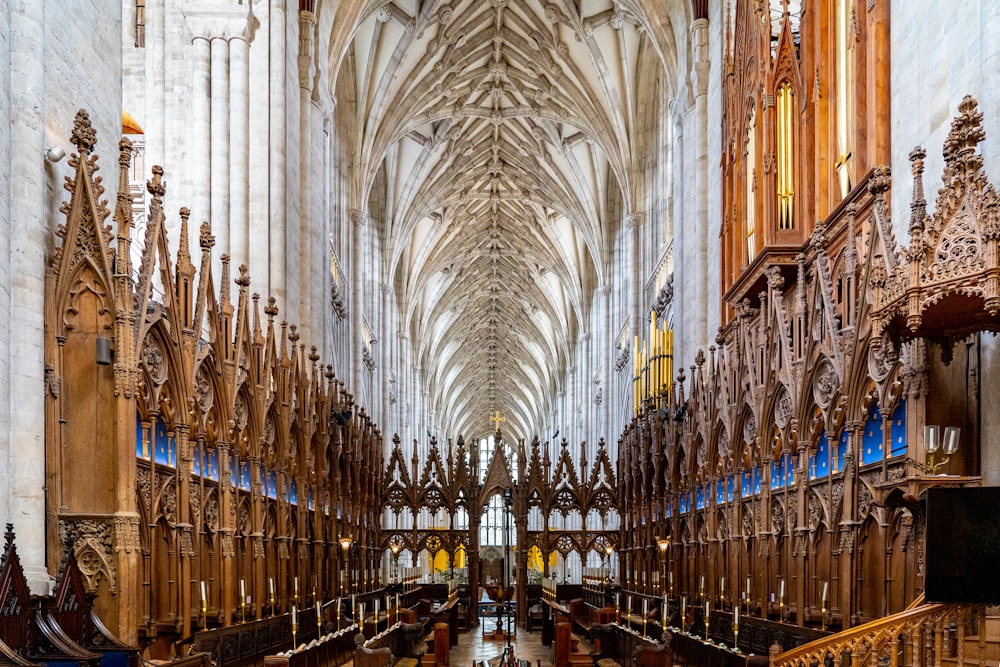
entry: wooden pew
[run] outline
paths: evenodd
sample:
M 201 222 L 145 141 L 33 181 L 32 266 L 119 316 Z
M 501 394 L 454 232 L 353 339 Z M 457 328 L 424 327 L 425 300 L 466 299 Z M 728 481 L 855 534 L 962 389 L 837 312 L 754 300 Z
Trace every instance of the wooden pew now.
M 73 547 L 68 544 L 66 560 L 53 598 L 43 607 L 43 611 L 62 632 L 78 645 L 100 655 L 100 663 L 102 667 L 136 667 L 139 663 L 139 648 L 130 647 L 108 631 L 100 619 L 93 611 L 94 594 L 86 590 Z
M 354 667 L 418 667 L 427 649 L 423 623 L 410 624 L 398 623 L 391 628 L 367 641 L 362 634 L 355 635 L 355 644 Z
M 577 629 L 585 636 L 589 637 L 592 620 L 592 611 L 595 610 L 580 597 L 569 602 L 569 612 L 570 623 L 574 630 Z
M 250 665 L 263 665 L 266 655 L 274 655 L 292 648 L 291 621 L 289 613 L 226 627 L 211 629 L 199 632 L 192 636 L 191 640 L 193 651 L 209 653 L 212 661 L 218 667 L 242 667 Z M 317 628 L 314 608 L 303 608 L 298 614 L 298 632 L 295 643 L 307 643 L 317 637 Z
M 593 663 L 595 667 L 631 667 L 634 663 L 646 667 L 672 667 L 673 657 L 670 648 L 670 638 L 669 634 L 659 642 L 652 637 L 662 634 L 658 624 L 648 627 L 649 636 L 645 637 L 629 627 L 614 623 L 601 624 L 595 623 L 592 627 L 594 648 Z
M 293 667 L 337 667 L 350 661 L 353 655 L 355 630 L 353 626 L 334 633 L 328 634 L 319 639 L 314 639 L 302 648 L 297 648 L 293 651 L 288 651 L 275 655 L 265 656 L 264 665 L 268 667 L 286 666 Z
M 0 572 L 0 653 L 0 663 L 19 666 L 40 664 L 55 665 L 79 665 L 89 667 L 98 667 L 101 659 L 99 655 L 80 646 L 67 635 L 47 610 L 36 608 L 33 604 L 16 549 L 12 524 L 8 523 L 5 535 L 5 545 Z

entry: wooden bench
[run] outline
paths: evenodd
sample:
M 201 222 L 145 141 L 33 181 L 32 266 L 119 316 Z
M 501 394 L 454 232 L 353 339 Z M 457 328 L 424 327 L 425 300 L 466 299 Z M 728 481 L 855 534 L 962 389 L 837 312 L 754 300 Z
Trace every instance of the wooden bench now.
M 424 640 L 423 623 L 398 623 L 388 630 L 368 641 L 359 633 L 355 638 L 354 667 L 419 667 L 422 657 L 426 654 L 427 646 Z
M 669 637 L 663 644 L 644 637 L 625 627 L 614 623 L 601 624 L 596 622 L 592 627 L 594 651 L 592 655 L 594 667 L 630 667 L 635 663 L 648 667 L 671 667 L 672 655 L 668 645 Z
M 57 586 L 54 597 L 43 605 L 42 614 L 71 640 L 87 650 L 100 655 L 101 667 L 134 667 L 139 664 L 139 648 L 129 646 L 110 633 L 93 610 L 94 593 L 86 591 L 73 546 L 68 544 L 67 554 Z M 204 655 L 204 663 L 208 663 L 208 656 Z
M 318 639 L 313 640 L 299 648 L 274 655 L 264 656 L 264 666 L 315 667 L 335 667 L 349 662 L 352 654 L 354 629 L 345 629 L 336 633 L 332 633 Z
M 0 610 L 0 664 L 22 666 L 41 664 L 72 664 L 87 667 L 98 667 L 101 661 L 100 655 L 77 644 L 61 627 L 44 600 L 40 601 L 37 606 L 32 601 L 14 541 L 13 525 L 8 523 L 5 535 L 5 544 L 0 572 L 0 591 L 4 592 L 3 606 Z
M 578 628 L 583 635 L 589 637 L 590 629 L 592 622 L 592 615 L 595 609 L 581 598 L 570 600 L 569 607 L 569 620 L 574 629 Z

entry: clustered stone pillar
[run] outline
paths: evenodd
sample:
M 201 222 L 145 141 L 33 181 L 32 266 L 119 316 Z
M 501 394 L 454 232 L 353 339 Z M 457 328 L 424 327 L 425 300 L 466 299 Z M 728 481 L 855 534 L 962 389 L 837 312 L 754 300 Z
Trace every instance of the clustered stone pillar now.
M 185 10 L 185 17 L 193 36 L 192 137 L 193 211 L 195 218 L 210 221 L 219 246 L 228 249 L 233 262 L 238 266 L 249 262 L 249 49 L 258 22 L 248 7 L 217 7 Z M 213 274 L 221 276 L 221 255 L 213 259 Z
M 51 582 L 45 567 L 45 494 L 44 397 L 39 381 L 44 375 L 44 350 L 43 343 L 46 246 L 50 239 L 49 225 L 24 223 L 38 220 L 46 209 L 46 187 L 44 165 L 44 91 L 45 35 L 44 4 L 33 0 L 15 0 L 10 9 L 10 123 L 9 148 L 11 181 L 10 186 L 9 221 L 18 225 L 17 242 L 11 244 L 7 225 L 0 233 L 6 237 L 0 244 L 10 250 L 0 257 L 9 272 L 9 291 L 0 302 L 8 301 L 9 308 L 1 312 L 7 320 L 7 340 L 0 340 L 0 365 L 9 364 L 7 373 L 0 369 L 0 404 L 4 405 L 0 421 L 0 498 L 9 499 L 9 506 L 0 508 L 14 525 L 18 549 L 31 592 L 35 594 L 50 594 Z M 16 410 L 10 410 L 10 386 L 35 387 L 39 390 L 19 392 Z M 8 283 L 4 280 L 0 285 L 0 292 L 6 291 Z

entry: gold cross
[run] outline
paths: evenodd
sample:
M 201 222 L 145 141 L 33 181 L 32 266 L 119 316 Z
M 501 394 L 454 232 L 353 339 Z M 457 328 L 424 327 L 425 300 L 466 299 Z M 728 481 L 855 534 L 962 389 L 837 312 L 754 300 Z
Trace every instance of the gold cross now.
M 496 426 L 496 432 L 500 432 L 500 423 L 506 421 L 505 417 L 501 416 L 500 410 L 496 410 L 494 416 L 489 418 L 489 421 L 495 422 Z

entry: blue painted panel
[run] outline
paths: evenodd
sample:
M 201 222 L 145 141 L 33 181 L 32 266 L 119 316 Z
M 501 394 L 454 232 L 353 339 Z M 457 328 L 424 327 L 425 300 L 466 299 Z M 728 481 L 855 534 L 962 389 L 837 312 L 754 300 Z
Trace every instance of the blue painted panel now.
M 905 455 L 907 450 L 906 431 L 906 400 L 901 399 L 892 414 L 891 429 L 891 448 L 890 457 L 895 457 Z
M 881 461 L 883 457 L 883 424 L 880 412 L 877 405 L 873 405 L 866 421 L 863 433 L 861 463 L 864 465 Z
M 206 463 L 206 469 L 205 473 L 208 478 L 218 482 L 220 477 L 218 451 L 213 448 L 208 453 Z
M 824 429 L 821 433 L 817 446 L 814 459 L 810 468 L 810 479 L 814 479 L 827 476 L 830 469 L 830 448 L 828 435 Z
M 273 499 L 277 499 L 277 493 L 276 474 L 273 470 L 268 474 L 267 481 L 267 496 Z
M 297 505 L 297 486 L 295 480 L 293 479 L 290 484 L 289 489 L 289 500 L 290 504 Z
M 194 476 L 202 476 L 202 462 L 203 450 L 201 446 L 195 444 L 192 460 L 191 472 Z
M 695 503 L 695 508 L 698 510 L 705 508 L 705 495 L 703 487 L 699 484 L 696 488 Z
M 772 461 L 771 476 L 771 490 L 783 489 L 785 476 L 784 465 L 784 458 Z
M 251 480 L 250 465 L 248 461 L 240 461 L 239 487 L 240 489 L 247 492 L 251 491 Z
M 153 443 L 154 459 L 157 464 L 172 466 L 176 465 L 176 445 L 172 438 L 168 437 L 165 425 L 159 419 L 153 428 Z
M 734 475 L 729 475 L 727 482 L 727 499 L 730 503 L 733 501 L 735 489 L 735 480 Z

